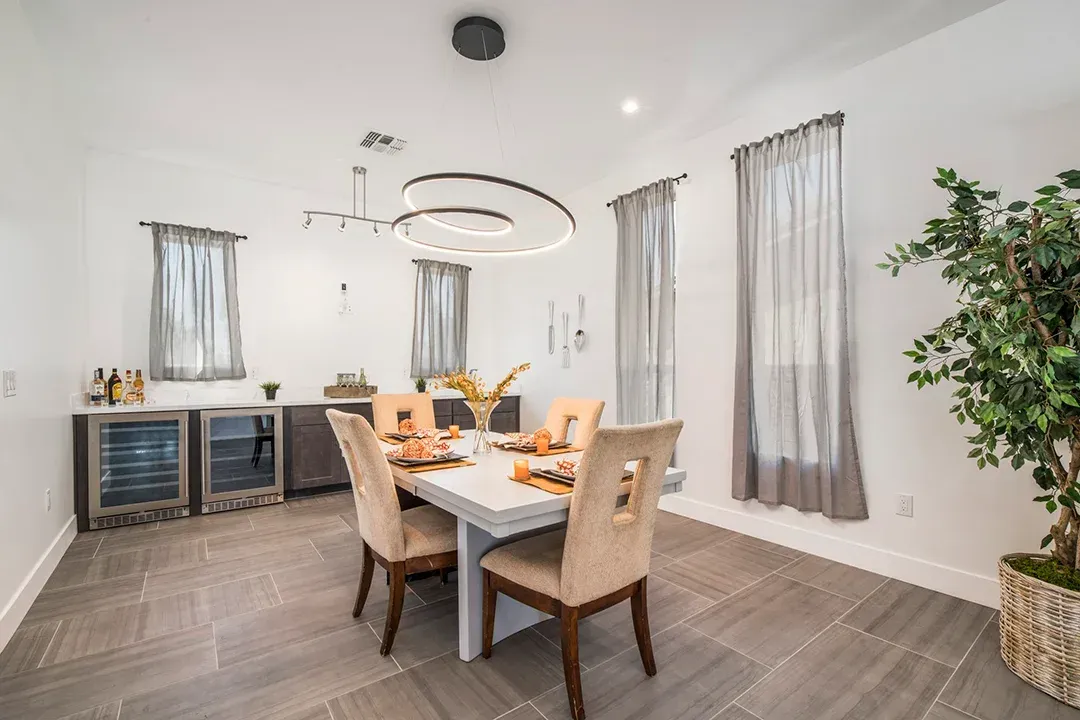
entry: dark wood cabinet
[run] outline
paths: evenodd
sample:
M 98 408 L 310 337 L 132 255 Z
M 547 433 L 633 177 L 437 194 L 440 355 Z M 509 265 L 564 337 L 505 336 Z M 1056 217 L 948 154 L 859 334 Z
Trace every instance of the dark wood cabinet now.
M 339 406 L 325 405 L 286 407 L 285 429 L 287 438 L 285 487 L 287 491 L 302 491 L 329 486 L 347 484 L 349 476 L 338 442 L 326 416 L 326 409 L 336 409 L 343 412 L 359 414 L 372 421 L 371 405 L 367 404 L 344 404 Z

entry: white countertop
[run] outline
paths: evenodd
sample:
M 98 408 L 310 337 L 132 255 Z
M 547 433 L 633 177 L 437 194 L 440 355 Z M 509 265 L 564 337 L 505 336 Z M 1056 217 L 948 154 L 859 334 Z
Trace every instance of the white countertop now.
M 235 408 L 285 407 L 290 406 L 367 404 L 371 402 L 371 398 L 340 398 L 308 397 L 306 398 L 290 398 L 267 401 L 263 399 L 250 399 L 246 400 L 234 399 L 189 401 L 180 403 L 152 403 L 141 406 L 126 406 L 94 407 L 86 405 L 75 406 L 72 410 L 72 415 L 128 414 L 126 413 L 167 412 Z M 432 398 L 436 400 L 445 399 L 463 399 L 462 395 L 455 391 L 443 391 L 431 391 Z M 519 396 L 518 392 L 507 392 L 504 397 Z

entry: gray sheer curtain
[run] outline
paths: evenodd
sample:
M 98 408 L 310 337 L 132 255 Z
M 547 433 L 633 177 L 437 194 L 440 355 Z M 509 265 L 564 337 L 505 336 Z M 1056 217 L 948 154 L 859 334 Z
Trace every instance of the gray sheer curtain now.
M 461 265 L 424 259 L 416 261 L 417 266 L 411 374 L 413 378 L 430 376 L 466 368 L 469 267 Z
M 617 421 L 621 424 L 636 424 L 674 417 L 675 209 L 675 181 L 668 178 L 619 197 L 613 202 L 617 223 L 616 312 Z
M 736 151 L 738 246 L 738 295 L 733 480 L 732 497 L 790 506 L 835 518 L 864 519 L 868 517 L 859 464 L 850 403 L 845 265 L 841 184 L 841 115 L 836 112 Z
M 150 378 L 155 380 L 208 381 L 245 378 L 246 374 L 242 353 L 237 292 L 235 249 L 236 236 L 232 233 L 175 225 L 152 223 L 155 263 L 150 328 Z

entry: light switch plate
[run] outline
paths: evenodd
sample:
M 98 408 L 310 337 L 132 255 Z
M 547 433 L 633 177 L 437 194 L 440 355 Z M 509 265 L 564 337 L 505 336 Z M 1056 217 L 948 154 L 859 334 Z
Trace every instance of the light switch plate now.
M 15 396 L 17 391 L 16 378 L 16 374 L 15 370 L 3 370 L 3 395 L 5 398 Z

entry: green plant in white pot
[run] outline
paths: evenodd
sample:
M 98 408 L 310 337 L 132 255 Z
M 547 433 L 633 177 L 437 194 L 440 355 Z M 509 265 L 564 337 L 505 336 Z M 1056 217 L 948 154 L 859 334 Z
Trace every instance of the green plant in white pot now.
M 981 468 L 1007 463 L 1017 470 L 1030 466 L 1039 489 L 1035 498 L 1056 518 L 1040 545 L 1049 555 L 1008 554 L 998 563 L 1002 589 L 1002 655 L 1011 669 L 1033 685 L 1067 703 L 1080 707 L 1080 660 L 1080 558 L 1077 547 L 1080 530 L 1080 330 L 1080 204 L 1069 198 L 1069 190 L 1080 188 L 1080 170 L 1058 174 L 1058 182 L 1035 190 L 1037 200 L 1003 203 L 998 192 L 957 177 L 956 171 L 939 169 L 935 183 L 949 193 L 948 215 L 928 221 L 922 239 L 898 246 L 879 266 L 896 276 L 902 266 L 937 263 L 943 280 L 958 287 L 958 311 L 919 339 L 905 353 L 917 366 L 907 379 L 921 388 L 947 382 L 955 385 L 953 413 L 959 423 L 972 427 L 970 457 Z

